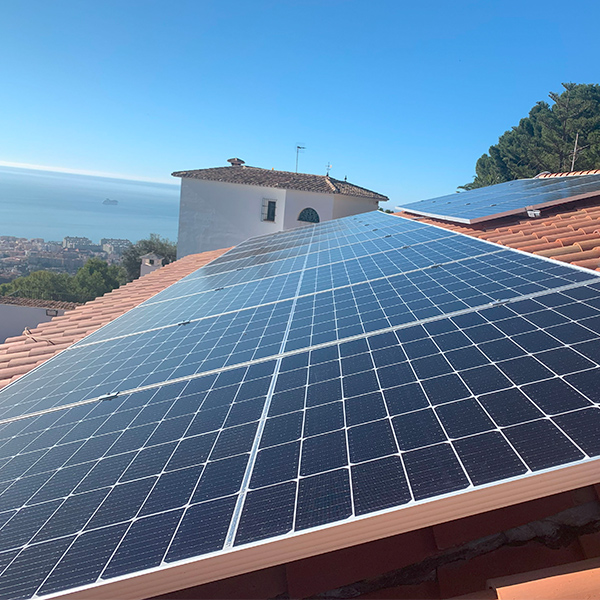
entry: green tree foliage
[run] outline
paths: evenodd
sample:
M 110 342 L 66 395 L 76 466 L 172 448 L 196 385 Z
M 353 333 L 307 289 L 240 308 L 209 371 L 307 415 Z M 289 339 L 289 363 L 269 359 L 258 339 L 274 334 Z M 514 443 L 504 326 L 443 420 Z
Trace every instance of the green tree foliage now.
M 157 234 L 150 234 L 150 238 L 141 240 L 130 246 L 123 252 L 121 264 L 125 269 L 128 281 L 138 278 L 140 274 L 141 256 L 150 253 L 154 253 L 164 258 L 163 264 L 167 264 L 176 260 L 176 253 L 177 251 L 176 244 L 165 238 Z
M 125 274 L 122 268 L 114 265 L 110 266 L 104 261 L 96 258 L 90 258 L 78 271 L 74 276 L 64 273 L 56 273 L 42 270 L 34 272 L 27 276 L 18 278 L 11 282 L 0 285 L 0 295 L 13 295 L 18 297 L 83 303 L 105 294 L 118 287 L 125 281 Z
M 77 297 L 74 289 L 72 283 L 73 276 L 66 273 L 57 273 L 42 270 L 34 272 L 27 276 L 18 278 L 9 283 L 0 285 L 0 295 L 11 295 L 19 297 L 50 300 L 77 302 Z
M 72 281 L 73 286 L 79 302 L 86 302 L 104 294 L 120 286 L 125 280 L 125 272 L 121 267 L 114 265 L 109 266 L 105 261 L 97 258 L 91 258 L 78 270 Z
M 574 169 L 581 170 L 600 168 L 600 85 L 564 83 L 562 94 L 551 92 L 549 96 L 553 103 L 538 102 L 518 125 L 502 135 L 496 145 L 490 147 L 489 152 L 481 156 L 476 163 L 476 175 L 473 182 L 459 187 L 466 190 L 473 189 L 516 179 L 533 177 L 541 172 L 565 172 L 571 170 L 576 137 L 578 135 Z

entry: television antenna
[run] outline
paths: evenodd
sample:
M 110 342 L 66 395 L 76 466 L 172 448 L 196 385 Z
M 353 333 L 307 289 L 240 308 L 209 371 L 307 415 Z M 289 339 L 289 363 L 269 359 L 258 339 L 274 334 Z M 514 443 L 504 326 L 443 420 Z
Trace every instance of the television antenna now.
M 329 176 L 329 171 L 330 171 L 332 167 L 331 163 L 328 162 L 326 166 L 326 176 Z
M 301 145 L 296 145 L 296 167 L 295 172 L 298 173 L 298 159 L 300 151 L 304 150 L 307 148 L 305 146 Z
M 581 151 L 585 150 L 591 146 L 591 144 L 589 144 L 585 146 L 578 146 L 578 141 L 579 133 L 577 133 L 576 136 L 575 145 L 572 154 L 571 171 L 574 171 L 574 168 L 575 162 L 578 156 Z

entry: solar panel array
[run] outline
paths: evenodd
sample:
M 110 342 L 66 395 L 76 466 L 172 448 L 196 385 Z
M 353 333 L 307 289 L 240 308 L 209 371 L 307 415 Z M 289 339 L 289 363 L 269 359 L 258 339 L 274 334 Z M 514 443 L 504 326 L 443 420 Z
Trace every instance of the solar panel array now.
M 209 556 L 293 536 L 311 529 L 351 522 L 382 511 L 395 511 L 450 494 L 462 494 L 492 484 L 591 460 L 599 454 L 600 394 L 600 280 L 595 274 L 422 224 L 374 212 L 247 241 L 47 362 L 0 392 L 0 597 L 19 598 L 49 595 Z
M 524 213 L 529 209 L 536 209 L 593 196 L 600 194 L 600 175 L 592 175 L 550 178 L 516 180 L 469 191 L 411 203 L 399 208 L 411 213 L 463 223 L 472 224 L 514 214 Z

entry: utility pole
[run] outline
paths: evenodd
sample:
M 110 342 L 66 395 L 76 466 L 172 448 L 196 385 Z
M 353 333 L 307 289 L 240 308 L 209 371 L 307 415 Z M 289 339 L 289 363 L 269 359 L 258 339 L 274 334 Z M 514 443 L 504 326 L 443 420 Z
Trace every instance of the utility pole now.
M 296 167 L 295 172 L 298 173 L 298 158 L 300 150 L 302 150 L 307 149 L 303 146 L 297 145 L 296 148 Z

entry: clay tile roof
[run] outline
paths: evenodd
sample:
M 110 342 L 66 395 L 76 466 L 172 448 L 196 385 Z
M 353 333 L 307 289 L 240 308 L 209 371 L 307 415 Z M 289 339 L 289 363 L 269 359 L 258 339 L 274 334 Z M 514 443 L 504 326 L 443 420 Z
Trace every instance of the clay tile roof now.
M 273 188 L 288 189 L 321 193 L 357 196 L 371 198 L 378 201 L 389 201 L 388 197 L 362 187 L 326 176 L 264 169 L 245 165 L 240 166 L 222 167 L 195 170 L 172 172 L 173 177 L 189 178 Z
M 15 305 L 29 307 L 50 309 L 69 310 L 75 309 L 80 304 L 69 302 L 24 298 L 8 296 L 0 296 L 0 304 Z
M 536 178 L 553 178 L 557 177 L 578 176 L 585 175 L 600 174 L 600 169 L 591 169 L 593 170 L 579 171 L 566 172 L 558 173 L 542 173 L 536 176 Z
M 501 218 L 475 225 L 464 225 L 431 218 L 420 217 L 403 212 L 394 214 L 407 218 L 437 225 L 446 229 L 463 233 L 474 237 L 589 269 L 600 271 L 600 196 L 574 202 L 568 205 L 559 205 L 542 210 L 539 218 L 512 216 Z M 589 174 L 589 172 L 579 172 L 576 174 Z
M 84 337 L 115 319 L 174 283 L 215 259 L 228 250 L 222 249 L 187 256 L 152 272 L 147 275 L 83 305 L 78 306 L 62 315 L 28 330 L 24 335 L 8 338 L 0 346 L 0 388 L 4 387 L 33 368 Z

